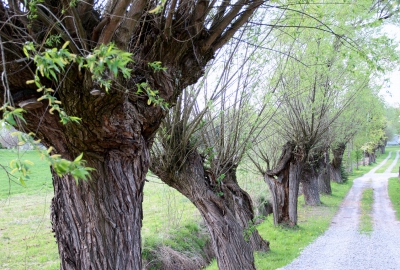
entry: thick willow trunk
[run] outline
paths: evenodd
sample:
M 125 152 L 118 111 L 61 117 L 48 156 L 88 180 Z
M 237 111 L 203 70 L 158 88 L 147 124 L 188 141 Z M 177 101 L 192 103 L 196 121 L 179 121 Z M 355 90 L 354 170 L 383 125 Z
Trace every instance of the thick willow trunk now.
M 320 193 L 327 194 L 329 195 L 333 193 L 332 192 L 330 181 L 330 168 L 329 153 L 330 152 L 326 151 L 323 158 L 319 161 L 318 182 L 318 189 Z
M 376 150 L 373 150 L 372 153 L 369 154 L 369 165 L 373 164 L 371 163 L 376 163 Z
M 321 204 L 320 199 L 318 187 L 318 173 L 316 168 L 316 164 L 312 164 L 308 163 L 304 166 L 302 173 L 300 183 L 301 181 L 304 198 L 305 204 L 313 206 Z
M 288 142 L 283 148 L 281 157 L 280 158 L 278 164 L 275 169 L 267 171 L 264 176 L 264 179 L 268 185 L 272 196 L 272 203 L 274 215 L 274 224 L 276 225 L 284 223 L 293 226 L 297 224 L 297 199 L 299 190 L 300 176 L 302 169 L 302 163 L 293 157 L 294 144 Z
M 132 70 L 127 78 L 109 75 L 118 69 L 114 66 L 103 74 L 102 80 L 113 80 L 107 92 L 98 82 L 94 82 L 91 72 L 85 68 L 81 69 L 74 63 L 61 72 L 56 72 L 59 80 L 42 80 L 44 86 L 53 88 L 55 97 L 60 101 L 67 115 L 83 118 L 80 125 L 73 123 L 61 125 L 59 116 L 43 102 L 24 115 L 28 126 L 23 131 L 32 131 L 47 146 L 53 146 L 54 152 L 70 160 L 83 152 L 89 166 L 94 167 L 97 171 L 92 173 L 92 180 L 76 185 L 74 180 L 68 176 L 61 178 L 54 174 L 55 197 L 53 201 L 53 225 L 59 245 L 62 269 L 141 269 L 140 240 L 142 189 L 149 162 L 148 150 L 153 137 L 166 113 L 162 108 L 169 104 L 174 104 L 184 88 L 195 83 L 204 73 L 204 68 L 213 57 L 216 50 L 220 49 L 251 16 L 263 1 L 243 1 L 233 8 L 228 7 L 229 3 L 224 3 L 220 9 L 207 1 L 195 1 L 189 4 L 184 1 L 175 1 L 175 4 L 165 5 L 166 12 L 149 14 L 150 4 L 146 1 L 110 1 L 109 11 L 104 15 L 97 12 L 93 1 L 80 1 L 76 10 L 69 6 L 69 1 L 44 1 L 37 9 L 37 16 L 28 23 L 24 16 L 19 16 L 19 9 L 24 12 L 26 5 L 5 5 L 0 1 L 0 22 L 10 21 L 0 31 L 6 50 L 0 51 L 4 64 L 0 66 L 0 72 L 7 77 L 9 89 L 5 89 L 5 84 L 0 84 L 0 103 L 9 102 L 2 97 L 13 97 L 15 104 L 23 104 L 23 100 L 16 100 L 17 95 L 23 98 L 32 91 L 36 94 L 30 98 L 36 99 L 41 95 L 34 84 L 27 85 L 25 81 L 33 79 L 35 68 L 30 60 L 25 62 L 22 46 L 28 41 L 36 45 L 45 43 L 44 39 L 55 32 L 61 35 L 61 43 L 70 41 L 68 47 L 73 54 L 89 57 L 91 50 L 114 41 L 122 50 L 130 50 L 134 62 L 127 65 Z M 245 266 L 241 269 L 253 269 L 252 258 L 247 253 L 234 262 L 234 267 Z M 224 227 L 222 232 L 234 246 L 239 229 L 232 228 L 233 235 Z M 146 93 L 138 91 L 137 84 L 143 84 L 152 92 L 159 92 L 157 98 Z M 219 10 L 222 19 L 209 23 L 215 8 Z M 165 69 L 157 71 L 148 64 L 160 62 Z M 20 33 L 30 32 L 29 36 Z
M 60 177 L 53 173 L 54 195 L 52 202 L 52 211 L 51 215 L 53 228 L 58 244 L 62 269 L 142 269 L 141 260 L 141 246 L 142 206 L 144 179 L 149 163 L 149 151 L 145 148 L 136 154 L 134 149 L 114 150 L 109 152 L 104 156 L 104 160 L 89 160 L 89 165 L 97 169 L 92 175 L 92 179 L 86 182 L 82 181 L 77 185 L 74 179 L 69 176 Z
M 297 225 L 297 214 L 298 196 L 300 181 L 300 176 L 302 172 L 302 170 L 303 164 L 294 162 L 290 164 L 289 175 L 289 216 L 290 224 L 294 226 L 295 225 Z
M 190 200 L 194 204 L 201 214 L 210 233 L 213 247 L 216 256 L 219 269 L 255 269 L 252 245 L 245 240 L 246 228 L 241 225 L 242 220 L 237 218 L 237 216 L 246 217 L 251 210 L 247 209 L 247 205 L 248 195 L 244 193 L 238 186 L 231 185 L 221 189 L 216 181 L 215 176 L 209 174 L 204 170 L 204 166 L 202 158 L 196 151 L 192 151 L 187 157 L 179 172 L 167 172 L 159 169 L 156 164 L 157 160 L 152 161 L 151 170 L 167 184 L 176 189 Z M 232 210 L 226 199 L 228 197 L 236 201 L 233 206 L 234 212 Z M 248 224 L 249 221 L 244 223 Z
M 88 93 L 79 97 L 82 103 L 65 104 L 65 108 L 73 108 L 77 111 L 72 115 L 86 115 L 80 124 L 74 124 L 62 125 L 57 115 L 52 115 L 45 111 L 45 106 L 27 114 L 28 129 L 32 130 L 40 123 L 37 133 L 45 144 L 53 146 L 57 154 L 61 154 L 63 158 L 72 159 L 82 151 L 89 167 L 93 167 L 90 180 L 77 182 L 69 175 L 61 177 L 53 172 L 54 197 L 52 201 L 51 212 L 52 227 L 56 237 L 60 256 L 61 269 L 142 269 L 141 250 L 141 237 L 143 188 L 145 176 L 148 170 L 150 158 L 149 151 L 150 145 L 141 132 L 142 128 L 140 121 L 131 120 L 137 110 L 127 100 L 115 93 L 101 97 L 93 97 Z
M 243 227 L 245 235 L 246 240 L 248 240 L 254 252 L 255 251 L 269 251 L 269 243 L 261 237 L 256 229 L 252 228 L 255 216 L 254 217 L 253 204 L 251 198 L 247 192 L 240 188 L 237 181 L 236 174 L 236 166 L 232 166 L 229 170 L 225 175 L 225 177 L 222 181 L 221 190 L 222 190 L 224 202 L 226 203 L 228 208 L 235 214 L 237 222 Z
M 384 154 L 385 152 L 385 148 L 387 144 L 387 140 L 385 139 L 386 140 L 381 140 L 380 145 L 379 143 L 378 148 L 380 152 L 380 154 Z
M 331 180 L 338 183 L 343 183 L 342 175 L 341 172 L 341 168 L 343 157 L 344 152 L 346 147 L 346 143 L 341 143 L 336 146 L 337 147 L 332 148 L 333 158 L 331 164 L 331 168 L 330 172 L 331 176 Z
M 365 155 L 368 159 L 368 165 L 373 165 L 371 164 L 376 162 L 376 159 L 375 150 L 371 152 L 365 152 Z

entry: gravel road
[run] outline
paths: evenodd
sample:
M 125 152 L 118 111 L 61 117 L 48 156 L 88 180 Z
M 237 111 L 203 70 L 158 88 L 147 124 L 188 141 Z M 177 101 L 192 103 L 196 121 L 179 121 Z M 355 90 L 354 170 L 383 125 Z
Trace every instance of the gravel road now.
M 388 178 L 397 176 L 397 173 L 389 173 L 396 164 L 399 157 L 399 151 L 397 151 L 396 158 L 388 169 L 383 173 L 375 173 L 376 170 L 386 163 L 392 153 L 380 164 L 368 173 L 359 178 L 355 179 L 352 187 L 342 203 L 338 212 L 332 221 L 330 228 L 321 236 L 303 250 L 300 256 L 291 263 L 280 269 L 289 270 L 299 270 L 303 269 L 322 270 L 364 270 L 369 269 L 377 270 L 400 269 L 400 223 L 396 219 L 395 214 L 388 196 L 387 188 Z M 372 187 L 374 191 L 374 203 L 373 208 L 374 230 L 371 235 L 361 234 L 358 231 L 358 227 L 360 208 L 360 201 L 363 190 L 368 187 Z

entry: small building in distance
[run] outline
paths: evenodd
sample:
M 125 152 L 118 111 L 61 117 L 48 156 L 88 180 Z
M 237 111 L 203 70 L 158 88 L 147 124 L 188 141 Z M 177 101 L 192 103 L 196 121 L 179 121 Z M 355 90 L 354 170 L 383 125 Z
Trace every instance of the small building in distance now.
M 388 146 L 400 145 L 400 136 L 399 134 L 395 134 L 387 143 L 387 147 Z

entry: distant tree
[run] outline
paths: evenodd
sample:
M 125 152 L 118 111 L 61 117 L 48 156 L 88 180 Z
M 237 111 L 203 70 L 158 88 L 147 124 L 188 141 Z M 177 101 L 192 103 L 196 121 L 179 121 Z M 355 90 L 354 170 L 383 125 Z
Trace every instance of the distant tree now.
M 368 136 L 365 132 L 370 123 L 369 115 L 381 115 L 383 112 L 381 105 L 378 95 L 379 86 L 370 82 L 370 85 L 358 93 L 357 96 L 332 125 L 330 129 L 330 146 L 332 154 L 332 159 L 330 165 L 330 179 L 335 182 L 341 183 L 343 182 L 342 175 L 342 169 L 343 165 L 342 163 L 345 150 L 349 143 L 354 141 L 357 137 L 361 138 L 363 133 Z M 356 145 L 361 146 L 356 139 Z

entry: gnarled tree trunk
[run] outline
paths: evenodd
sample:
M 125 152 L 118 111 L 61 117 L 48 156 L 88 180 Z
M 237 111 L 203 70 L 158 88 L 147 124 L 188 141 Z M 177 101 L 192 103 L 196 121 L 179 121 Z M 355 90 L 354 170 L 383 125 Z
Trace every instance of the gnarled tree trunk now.
M 187 156 L 178 173 L 161 170 L 156 165 L 157 161 L 152 162 L 151 170 L 167 184 L 176 189 L 189 199 L 196 206 L 203 218 L 210 233 L 214 250 L 216 255 L 219 269 L 255 269 L 254 263 L 253 250 L 250 243 L 245 240 L 244 233 L 245 228 L 240 224 L 237 215 L 241 215 L 246 216 L 247 213 L 239 203 L 234 206 L 236 211 L 245 212 L 240 214 L 232 212 L 231 208 L 225 199 L 226 196 L 238 200 L 247 200 L 247 196 L 240 192 L 238 194 L 235 186 L 231 192 L 232 187 L 223 188 L 224 194 L 219 193 L 221 190 L 216 182 L 215 176 L 207 173 L 204 169 L 203 159 L 197 151 L 193 151 Z
M 69 176 L 60 177 L 53 174 L 53 181 L 55 194 L 52 203 L 52 222 L 58 244 L 62 269 L 137 269 L 141 261 L 141 245 L 142 209 L 144 178 L 149 160 L 149 153 L 147 148 L 139 149 L 112 150 L 105 155 L 103 160 L 89 159 L 89 165 L 97 169 L 92 175 L 92 179 L 86 182 L 80 182 L 78 186 L 73 178 Z
M 58 116 L 49 114 L 43 107 L 30 112 L 25 116 L 30 126 L 39 126 L 38 131 L 46 145 L 51 145 L 65 158 L 72 159 L 82 150 L 88 165 L 96 170 L 91 173 L 91 180 L 76 182 L 69 174 L 62 177 L 53 172 L 54 197 L 52 201 L 51 221 L 58 245 L 62 269 L 141 269 L 141 243 L 142 207 L 144 180 L 150 161 L 149 149 L 150 145 L 140 131 L 142 124 L 138 121 L 132 121 L 131 115 L 137 111 L 129 102 L 123 101 L 123 96 L 116 94 L 93 98 L 89 94 L 78 97 L 84 100 L 73 107 L 77 114 L 80 110 L 93 111 L 98 111 L 82 119 L 82 124 L 69 124 L 65 126 L 60 123 Z M 92 102 L 85 102 L 86 99 L 93 99 Z M 36 124 L 41 120 L 41 125 Z
M 93 79 L 88 68 L 78 69 L 78 64 L 71 64 L 58 75 L 58 80 L 43 79 L 42 84 L 53 89 L 56 97 L 68 115 L 82 117 L 82 123 L 62 125 L 58 115 L 49 114 L 44 103 L 26 114 L 27 126 L 23 131 L 32 131 L 48 146 L 53 146 L 55 152 L 70 160 L 83 152 L 88 165 L 96 169 L 90 181 L 77 184 L 70 176 L 60 177 L 53 172 L 55 195 L 52 205 L 52 216 L 53 226 L 59 246 L 62 269 L 142 269 L 140 229 L 142 221 L 142 203 L 144 178 L 149 166 L 149 150 L 154 135 L 166 113 L 162 108 L 150 100 L 150 93 L 138 93 L 137 84 L 144 83 L 159 95 L 157 102 L 173 104 L 184 88 L 196 82 L 204 73 L 204 68 L 216 51 L 222 47 L 251 16 L 264 1 L 237 1 L 233 7 L 228 3 L 218 3 L 207 1 L 175 1 L 164 6 L 163 12 L 148 12 L 158 6 L 158 1 L 77 1 L 76 5 L 71 5 L 70 1 L 58 1 L 46 0 L 35 3 L 28 1 L 5 5 L 0 1 L 1 41 L 1 58 L 0 72 L 7 76 L 8 84 L 0 83 L 0 103 L 10 102 L 17 92 L 24 92 L 20 97 L 28 97 L 24 93 L 37 92 L 35 84 L 26 85 L 26 81 L 31 80 L 36 69 L 31 60 L 24 55 L 22 46 L 29 41 L 42 53 L 47 38 L 56 35 L 60 37 L 59 48 L 64 44 L 75 55 L 86 57 L 98 46 L 115 42 L 120 49 L 132 52 L 133 63 L 129 63 L 130 73 L 127 79 L 111 75 L 109 71 L 105 72 L 102 79 L 112 80 L 108 93 L 95 96 L 89 93 L 104 91 Z M 203 211 L 212 222 L 216 221 L 222 227 L 217 233 L 223 235 L 217 244 L 223 246 L 245 246 L 237 236 L 242 233 L 240 226 L 225 227 L 234 216 L 224 215 L 222 221 L 212 215 L 225 210 L 218 206 L 213 196 L 206 196 L 211 201 Z M 242 248 L 241 252 L 226 269 L 253 269 L 252 256 Z M 163 69 L 156 71 L 147 64 L 161 61 Z M 25 17 L 34 13 L 32 18 Z
M 326 150 L 323 157 L 319 160 L 318 177 L 318 189 L 320 193 L 327 194 L 329 195 L 333 193 L 332 192 L 330 181 L 330 167 L 329 152 L 330 151 Z
M 330 168 L 331 168 L 330 172 L 331 176 L 331 180 L 338 183 L 343 183 L 343 181 L 341 173 L 341 168 L 343 157 L 344 152 L 346 147 L 346 143 L 339 143 L 338 145 L 332 148 L 333 157 Z
M 318 187 L 318 174 L 319 174 L 316 167 L 319 157 L 317 157 L 313 160 L 312 160 L 305 164 L 302 171 L 300 182 L 302 184 L 302 188 L 304 197 L 305 204 L 313 206 L 321 204 Z
M 226 173 L 224 178 L 221 182 L 221 190 L 223 194 L 223 199 L 229 209 L 235 214 L 237 222 L 241 225 L 248 240 L 254 252 L 255 251 L 269 251 L 269 243 L 261 237 L 256 229 L 252 229 L 253 224 L 255 216 L 254 217 L 253 204 L 250 195 L 239 186 L 237 181 L 236 174 L 236 166 L 232 165 Z
M 299 188 L 300 178 L 303 166 L 302 162 L 296 159 L 293 152 L 295 145 L 292 143 L 288 142 L 283 148 L 281 156 L 275 169 L 267 171 L 264 175 L 264 179 L 268 185 L 272 196 L 272 203 L 274 215 L 274 225 L 285 223 L 291 226 L 297 225 L 297 200 Z

